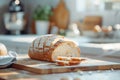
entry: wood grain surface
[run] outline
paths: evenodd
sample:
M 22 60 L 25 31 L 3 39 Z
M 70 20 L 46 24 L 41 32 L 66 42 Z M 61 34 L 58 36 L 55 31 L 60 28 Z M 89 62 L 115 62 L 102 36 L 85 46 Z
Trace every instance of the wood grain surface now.
M 54 63 L 42 61 L 33 60 L 27 57 L 20 59 L 12 65 L 12 69 L 13 68 L 29 71 L 35 73 L 41 74 L 45 74 L 60 73 L 69 72 L 73 72 L 81 70 L 85 71 L 98 70 L 103 70 L 116 69 L 120 69 L 120 63 L 117 63 L 105 61 L 98 60 L 86 58 L 86 60 L 82 62 L 78 65 L 70 66 L 59 66 L 55 64 L 57 63 Z

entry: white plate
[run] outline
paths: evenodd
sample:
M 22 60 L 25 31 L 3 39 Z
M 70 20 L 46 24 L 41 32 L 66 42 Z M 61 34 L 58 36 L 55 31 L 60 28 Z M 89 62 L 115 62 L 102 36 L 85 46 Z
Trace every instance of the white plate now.
M 13 57 L 7 56 L 1 57 L 0 55 L 0 65 L 5 65 L 11 63 L 13 59 L 16 59 Z

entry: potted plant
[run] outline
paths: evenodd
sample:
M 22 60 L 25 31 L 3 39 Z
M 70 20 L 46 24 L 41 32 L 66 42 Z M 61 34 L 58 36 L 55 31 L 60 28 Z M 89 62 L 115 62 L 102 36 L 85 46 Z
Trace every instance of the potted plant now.
M 40 35 L 43 35 L 48 33 L 49 21 L 50 16 L 53 14 L 52 9 L 50 6 L 45 6 L 43 7 L 37 7 L 34 12 L 33 16 L 35 20 L 36 29 L 36 33 Z

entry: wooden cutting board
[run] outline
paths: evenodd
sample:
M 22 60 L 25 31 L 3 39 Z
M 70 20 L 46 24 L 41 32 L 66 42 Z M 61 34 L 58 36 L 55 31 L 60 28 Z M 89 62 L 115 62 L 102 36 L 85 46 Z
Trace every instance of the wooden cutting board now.
M 56 65 L 56 63 L 47 62 L 43 61 L 33 60 L 28 57 L 27 57 L 17 60 L 14 64 L 13 62 L 12 68 L 13 68 L 29 71 L 35 73 L 41 74 L 45 74 L 58 73 L 69 72 L 73 72 L 81 70 L 85 71 L 94 70 L 101 70 L 116 69 L 120 69 L 120 63 L 116 63 L 112 62 L 104 61 L 99 60 L 91 59 L 86 58 L 86 60 L 82 62 L 78 65 L 72 66 L 60 66 Z

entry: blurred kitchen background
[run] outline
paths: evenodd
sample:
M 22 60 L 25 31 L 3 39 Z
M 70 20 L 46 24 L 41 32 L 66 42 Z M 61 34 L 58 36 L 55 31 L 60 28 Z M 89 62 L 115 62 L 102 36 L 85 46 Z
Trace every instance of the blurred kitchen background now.
M 19 0 L 5 0 L 0 0 L 0 34 L 37 34 L 36 25 L 36 20 L 40 18 L 38 18 L 33 17 L 36 15 L 40 15 L 37 12 L 37 10 L 40 11 L 40 8 L 45 7 L 51 8 L 53 12 L 52 18 L 49 19 L 48 31 L 47 33 L 51 33 L 64 34 L 64 33 L 68 35 L 70 34 L 71 27 L 77 26 L 77 27 L 79 30 L 78 34 L 79 33 L 89 36 L 95 36 L 97 35 L 92 35 L 95 34 L 90 31 L 97 32 L 101 32 L 105 33 L 106 36 L 109 36 L 109 34 L 108 33 L 112 31 L 117 29 L 118 30 L 120 26 L 120 0 L 20 0 L 20 2 L 21 5 L 23 9 L 23 10 L 19 12 L 23 12 L 24 18 L 22 21 L 24 21 L 23 24 L 20 25 L 24 27 L 20 28 L 22 29 L 13 27 L 12 26 L 12 30 L 10 26 L 7 26 L 8 22 L 9 24 L 10 22 L 5 21 L 5 14 L 10 13 L 10 17 L 12 15 L 13 15 L 12 12 L 10 12 L 10 8 L 11 6 L 14 7 L 11 4 L 11 1 L 14 1 L 13 3 L 15 3 L 15 1 L 17 1 L 19 2 Z M 20 33 L 13 33 L 14 29 L 13 28 L 18 29 L 20 30 Z M 18 5 L 20 6 L 19 3 L 18 4 L 17 2 L 15 7 Z M 114 36 L 111 33 L 110 36 Z M 120 35 L 119 31 L 117 34 Z M 21 27 L 19 26 L 15 25 L 17 26 L 15 27 Z M 7 14 L 6 17 L 9 17 Z M 99 33 L 97 36 L 100 36 Z M 101 28 L 104 27 L 106 28 Z M 36 14 L 35 13 L 36 10 Z M 22 15 L 21 17 L 23 17 Z M 39 32 L 38 34 L 40 34 Z
M 18 53 L 28 53 L 28 50 L 31 43 L 35 38 L 45 34 L 58 34 L 63 35 L 69 39 L 73 40 L 77 43 L 81 50 L 81 56 L 104 59 L 116 61 L 120 62 L 120 46 L 119 48 L 120 42 L 120 0 L 0 0 L 0 42 L 5 44 L 8 50 L 12 50 L 17 52 Z

